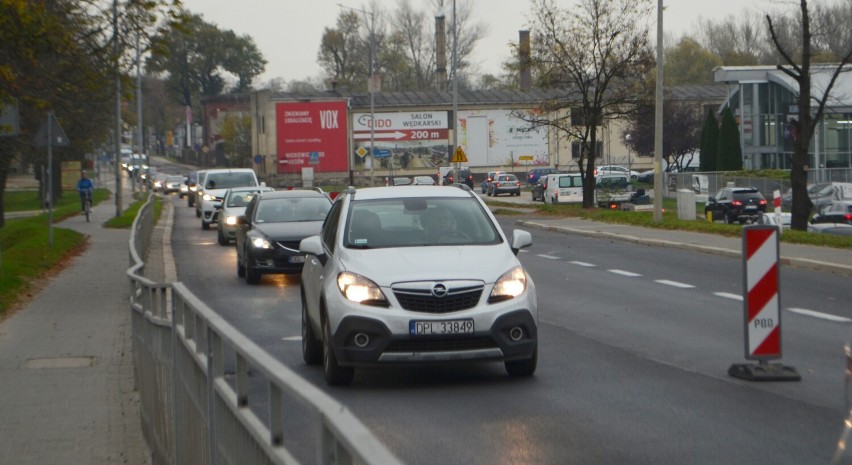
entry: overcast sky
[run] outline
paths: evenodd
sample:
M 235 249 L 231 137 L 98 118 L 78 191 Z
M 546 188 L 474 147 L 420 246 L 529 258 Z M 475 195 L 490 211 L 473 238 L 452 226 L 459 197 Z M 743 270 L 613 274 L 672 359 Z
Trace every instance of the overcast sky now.
M 239 35 L 250 35 L 268 62 L 266 70 L 255 83 L 261 84 L 273 78 L 280 78 L 289 81 L 317 77 L 322 73 L 316 59 L 323 30 L 327 27 L 333 27 L 342 4 L 352 8 L 365 8 L 369 0 L 182 0 L 186 9 L 203 16 L 206 21 L 216 24 L 220 29 L 233 31 Z M 480 40 L 474 59 L 484 73 L 501 74 L 500 65 L 509 58 L 511 52 L 508 44 L 517 42 L 519 30 L 528 29 L 527 18 L 530 4 L 528 0 L 473 0 L 475 19 L 488 25 L 488 34 Z M 664 0 L 664 31 L 676 37 L 696 29 L 699 18 L 719 20 L 745 12 L 748 5 L 754 10 L 781 6 L 787 8 L 795 7 L 797 2 L 780 0 Z M 393 11 L 398 0 L 376 0 L 387 11 Z M 432 4 L 427 0 L 413 0 L 413 4 Z M 573 0 L 564 0 L 562 4 L 573 5 Z

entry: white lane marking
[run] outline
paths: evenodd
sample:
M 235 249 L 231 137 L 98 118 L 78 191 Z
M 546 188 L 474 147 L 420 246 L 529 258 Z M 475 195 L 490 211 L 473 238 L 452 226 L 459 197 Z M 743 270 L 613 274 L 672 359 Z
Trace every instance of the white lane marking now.
M 806 309 L 798 308 L 788 308 L 787 310 L 791 312 L 796 313 L 803 315 L 827 320 L 837 322 L 848 323 L 852 322 L 852 319 L 847 318 L 814 311 Z
M 690 284 L 682 283 L 674 281 L 666 280 L 656 280 L 655 282 L 666 285 L 685 289 L 688 288 L 695 288 L 695 286 Z
M 617 274 L 628 277 L 638 277 L 642 275 L 640 274 L 631 272 L 623 270 L 613 269 L 609 269 L 611 270 L 606 270 L 612 273 Z
M 736 300 L 743 301 L 743 299 L 742 295 L 734 294 L 723 292 L 715 292 L 714 295 L 725 298 Z
M 280 340 L 284 341 L 301 341 L 303 337 L 299 336 L 291 336 L 289 337 L 285 337 Z
M 596 267 L 597 265 L 585 262 L 579 261 L 571 261 L 569 263 L 584 267 Z
M 553 260 L 557 260 L 561 258 L 559 257 L 550 255 L 542 254 L 538 254 L 537 256 L 544 258 Z

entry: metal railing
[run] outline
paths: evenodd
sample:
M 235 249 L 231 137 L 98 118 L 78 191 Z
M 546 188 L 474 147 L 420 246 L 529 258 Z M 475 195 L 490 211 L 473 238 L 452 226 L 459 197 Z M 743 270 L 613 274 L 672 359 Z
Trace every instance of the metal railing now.
M 156 283 L 142 276 L 153 229 L 153 198 L 152 194 L 133 223 L 130 242 L 130 267 L 127 272 L 130 281 L 134 367 L 136 384 L 141 400 L 142 428 L 155 465 L 236 464 L 402 464 L 348 409 L 280 363 L 223 319 L 180 283 Z

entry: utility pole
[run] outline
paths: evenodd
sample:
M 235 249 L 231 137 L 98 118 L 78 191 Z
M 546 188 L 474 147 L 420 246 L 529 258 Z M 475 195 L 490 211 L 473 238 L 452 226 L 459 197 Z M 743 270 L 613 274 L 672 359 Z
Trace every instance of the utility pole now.
M 662 222 L 662 207 L 664 183 L 663 182 L 662 161 L 663 139 L 663 22 L 663 0 L 658 0 L 657 43 L 657 61 L 655 107 L 655 139 L 654 172 L 654 205 L 653 220 L 657 223 Z
M 122 215 L 122 194 L 121 171 L 121 99 L 120 64 L 119 55 L 120 49 L 119 45 L 118 24 L 118 0 L 113 0 L 113 18 L 115 66 L 115 77 L 116 91 L 115 95 L 116 103 L 116 108 L 114 134 L 114 146 L 115 188 L 116 210 L 115 216 L 118 217 Z

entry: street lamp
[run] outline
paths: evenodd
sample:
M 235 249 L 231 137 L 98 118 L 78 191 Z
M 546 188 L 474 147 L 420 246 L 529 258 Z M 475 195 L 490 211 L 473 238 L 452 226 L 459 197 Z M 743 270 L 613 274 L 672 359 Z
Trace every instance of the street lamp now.
M 370 97 L 370 159 L 371 163 L 370 170 L 370 185 L 374 187 L 375 145 L 375 133 L 374 129 L 375 107 L 375 101 L 374 97 L 375 89 L 375 57 L 375 41 L 374 36 L 375 12 L 369 12 L 361 8 L 350 7 L 342 4 L 338 4 L 339 7 L 360 12 L 365 15 L 370 15 L 370 60 L 368 86 Z M 389 163 L 393 161 L 389 159 Z

